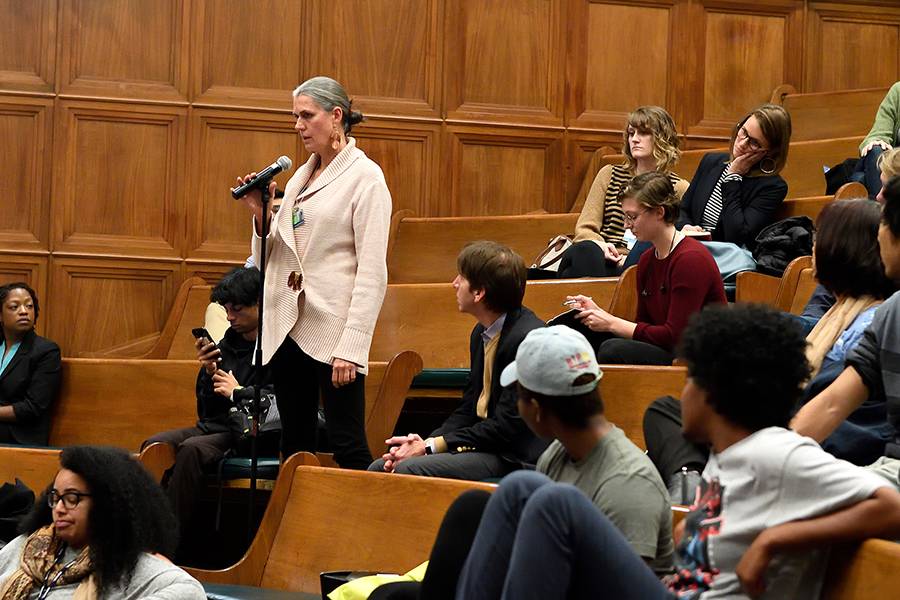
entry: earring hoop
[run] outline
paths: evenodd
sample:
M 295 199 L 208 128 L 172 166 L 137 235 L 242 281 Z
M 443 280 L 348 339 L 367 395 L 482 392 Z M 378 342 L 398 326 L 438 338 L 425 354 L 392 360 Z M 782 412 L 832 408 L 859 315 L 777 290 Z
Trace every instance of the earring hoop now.
M 770 157 L 764 157 L 759 163 L 759 167 L 761 172 L 767 175 L 772 175 L 775 171 L 777 166 L 775 161 Z M 766 160 L 770 161 L 771 168 L 767 169 L 763 166 Z

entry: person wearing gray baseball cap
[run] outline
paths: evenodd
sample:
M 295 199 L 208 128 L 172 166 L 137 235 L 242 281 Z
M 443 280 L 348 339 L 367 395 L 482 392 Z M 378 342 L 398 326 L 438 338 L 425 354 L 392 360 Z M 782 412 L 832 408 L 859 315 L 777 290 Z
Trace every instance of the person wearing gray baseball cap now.
M 584 335 L 566 326 L 558 325 L 531 331 L 519 346 L 515 359 L 501 373 L 501 384 L 505 386 L 516 384 L 519 414 L 538 437 L 554 440 L 537 461 L 536 473 L 525 473 L 518 485 L 531 490 L 552 481 L 571 484 L 584 492 L 603 513 L 621 530 L 629 544 L 658 573 L 670 570 L 673 550 L 670 501 L 661 478 L 649 458 L 613 424 L 605 419 L 599 387 L 602 377 L 593 349 Z

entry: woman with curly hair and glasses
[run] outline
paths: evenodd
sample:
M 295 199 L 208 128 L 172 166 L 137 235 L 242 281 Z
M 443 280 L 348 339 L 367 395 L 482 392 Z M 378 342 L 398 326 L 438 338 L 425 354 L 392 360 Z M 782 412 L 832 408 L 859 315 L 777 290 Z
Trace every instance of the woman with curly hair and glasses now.
M 23 523 L 23 533 L 0 550 L 0 600 L 62 599 L 85 600 L 111 599 L 204 600 L 206 596 L 200 583 L 164 558 L 174 552 L 177 541 L 176 523 L 164 494 L 143 467 L 123 451 L 111 448 L 77 446 L 64 449 L 60 457 L 61 469 Z
M 628 253 L 624 239 L 626 228 L 619 193 L 636 175 L 649 172 L 663 173 L 669 178 L 679 200 L 688 188 L 688 182 L 678 177 L 672 170 L 680 155 L 678 137 L 673 119 L 663 108 L 655 106 L 642 106 L 629 114 L 623 137 L 624 164 L 603 166 L 594 180 L 576 225 L 574 244 L 562 257 L 558 275 L 562 277 L 615 276 L 620 272 L 620 266 Z

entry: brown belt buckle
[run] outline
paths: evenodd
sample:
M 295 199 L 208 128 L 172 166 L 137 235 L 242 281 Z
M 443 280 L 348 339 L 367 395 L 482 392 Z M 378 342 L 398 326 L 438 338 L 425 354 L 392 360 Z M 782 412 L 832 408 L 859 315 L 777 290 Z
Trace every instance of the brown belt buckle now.
M 287 286 L 295 291 L 300 291 L 302 287 L 303 275 L 298 272 L 294 271 L 290 273 L 287 282 Z

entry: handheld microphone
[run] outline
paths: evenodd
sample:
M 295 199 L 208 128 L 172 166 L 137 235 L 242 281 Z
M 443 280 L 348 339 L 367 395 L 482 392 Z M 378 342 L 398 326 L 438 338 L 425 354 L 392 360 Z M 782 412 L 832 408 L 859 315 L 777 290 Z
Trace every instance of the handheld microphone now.
M 255 188 L 261 185 L 265 185 L 275 176 L 283 171 L 291 169 L 292 165 L 291 159 L 286 156 L 281 156 L 273 163 L 260 172 L 252 179 L 237 188 L 232 189 L 231 193 L 234 199 L 239 199 Z

